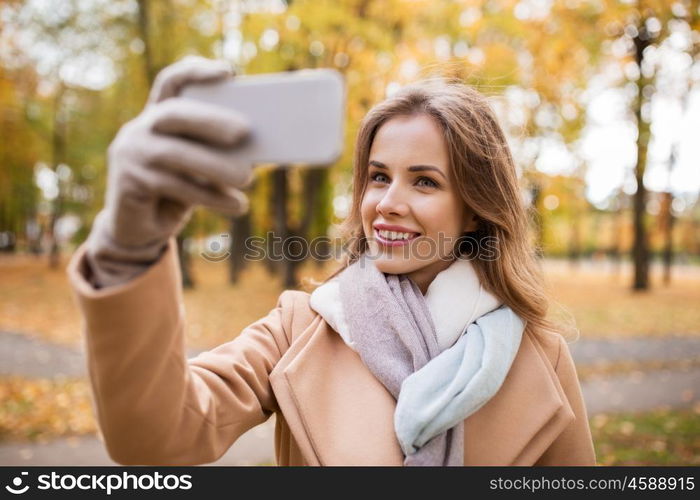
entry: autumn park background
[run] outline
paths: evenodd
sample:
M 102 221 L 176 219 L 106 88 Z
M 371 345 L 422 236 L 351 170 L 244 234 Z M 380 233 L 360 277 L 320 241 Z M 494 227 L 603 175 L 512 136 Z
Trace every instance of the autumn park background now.
M 700 464 L 700 52 L 700 1 L 688 0 L 4 0 L 0 5 L 0 464 L 100 463 L 99 441 L 81 356 L 81 323 L 64 273 L 68 257 L 89 233 L 92 219 L 102 206 L 106 175 L 105 151 L 121 125 L 139 113 L 158 70 L 189 54 L 227 59 L 241 75 L 330 66 L 344 74 L 348 92 L 344 155 L 331 168 L 260 168 L 250 192 L 250 213 L 231 220 L 200 208 L 178 238 L 188 319 L 187 342 L 192 351 L 207 349 L 233 338 L 241 329 L 270 311 L 283 288 L 310 289 L 309 278 L 322 278 L 334 268 L 333 259 L 250 261 L 243 244 L 246 237 L 333 237 L 349 206 L 353 143 L 360 121 L 372 105 L 411 81 L 437 75 L 456 77 L 489 95 L 508 137 L 521 177 L 523 197 L 532 209 L 532 243 L 538 247 L 554 302 L 551 314 L 568 326 L 600 464 Z M 271 458 L 249 455 L 244 441 L 229 463 L 269 463 Z M 250 439 L 259 439 L 272 450 L 265 428 Z

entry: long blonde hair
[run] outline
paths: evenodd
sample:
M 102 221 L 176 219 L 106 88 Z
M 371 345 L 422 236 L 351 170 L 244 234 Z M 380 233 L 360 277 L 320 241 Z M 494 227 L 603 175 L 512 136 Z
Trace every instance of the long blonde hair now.
M 522 318 L 531 332 L 558 331 L 558 326 L 546 319 L 549 302 L 535 248 L 528 240 L 528 210 L 521 196 L 515 165 L 505 136 L 485 96 L 465 84 L 442 78 L 423 81 L 407 86 L 372 108 L 362 121 L 356 141 L 354 161 L 352 205 L 348 216 L 339 227 L 341 236 L 348 243 L 341 267 L 323 281 L 328 281 L 358 259 L 367 249 L 367 242 L 363 230 L 360 207 L 368 181 L 368 159 L 373 140 L 380 127 L 394 116 L 425 114 L 433 118 L 441 128 L 449 152 L 451 176 L 462 199 L 478 218 L 479 228 L 469 235 L 481 243 L 487 237 L 499 258 L 494 259 L 473 259 L 473 265 L 484 287 Z

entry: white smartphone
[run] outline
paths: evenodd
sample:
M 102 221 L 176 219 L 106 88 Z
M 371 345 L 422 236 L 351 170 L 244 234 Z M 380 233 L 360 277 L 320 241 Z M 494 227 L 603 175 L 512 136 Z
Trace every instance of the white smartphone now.
M 342 75 L 333 69 L 312 69 L 299 71 L 235 77 L 222 82 L 189 84 L 180 92 L 180 96 L 234 109 L 248 118 L 251 124 L 251 134 L 249 140 L 241 147 L 236 149 L 234 154 L 256 164 L 293 164 L 313 166 L 329 166 L 341 155 L 343 147 L 343 130 L 345 103 L 345 87 Z

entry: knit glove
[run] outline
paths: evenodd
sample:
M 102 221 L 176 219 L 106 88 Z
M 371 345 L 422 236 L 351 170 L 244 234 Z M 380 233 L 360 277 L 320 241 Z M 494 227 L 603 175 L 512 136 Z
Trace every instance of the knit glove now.
M 86 244 L 86 258 L 90 271 L 87 278 L 97 289 L 126 282 L 140 274 L 156 261 L 167 246 L 168 239 L 184 227 L 195 205 L 206 206 L 228 216 L 240 215 L 248 210 L 248 198 L 240 189 L 250 186 L 253 178 L 252 165 L 235 159 L 229 152 L 244 142 L 249 132 L 246 119 L 230 110 L 176 96 L 182 87 L 193 82 L 209 82 L 232 77 L 232 71 L 226 63 L 197 57 L 188 57 L 162 70 L 156 78 L 146 106 L 140 115 L 122 127 L 108 149 L 108 174 L 105 205 L 96 218 Z

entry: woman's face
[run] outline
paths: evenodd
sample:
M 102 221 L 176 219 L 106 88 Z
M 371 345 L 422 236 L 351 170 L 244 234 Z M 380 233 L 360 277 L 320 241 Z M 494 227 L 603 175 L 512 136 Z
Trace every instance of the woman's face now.
M 377 131 L 369 154 L 368 183 L 361 205 L 361 214 L 364 233 L 368 241 L 367 253 L 381 272 L 393 274 L 407 274 L 424 293 L 433 278 L 453 262 L 452 252 L 459 237 L 465 232 L 476 229 L 476 219 L 461 199 L 450 179 L 448 150 L 440 128 L 433 118 L 424 114 L 399 116 L 386 121 Z M 402 231 L 409 233 L 407 240 L 400 240 L 407 234 L 396 234 Z

